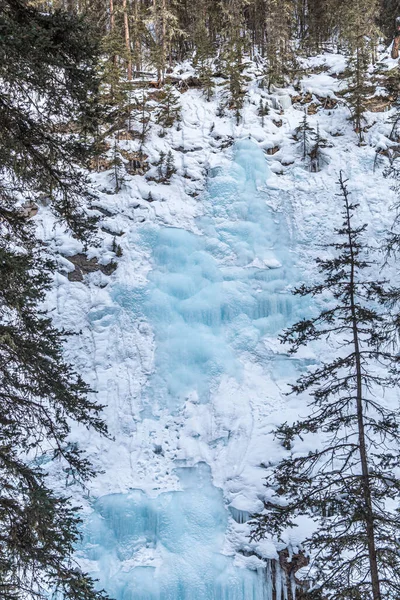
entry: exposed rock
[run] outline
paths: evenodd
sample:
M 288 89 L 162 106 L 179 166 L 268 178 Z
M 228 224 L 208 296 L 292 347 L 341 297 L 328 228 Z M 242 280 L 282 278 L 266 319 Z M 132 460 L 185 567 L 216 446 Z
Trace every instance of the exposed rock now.
M 295 104 L 300 104 L 302 105 L 310 103 L 312 100 L 312 94 L 308 93 L 304 94 L 301 94 L 296 96 L 292 96 L 292 103 Z
M 336 108 L 338 104 L 338 100 L 334 98 L 330 97 L 328 97 L 324 98 L 317 95 L 316 96 L 316 97 L 321 104 L 324 110 L 325 109 L 330 110 Z
M 20 216 L 26 219 L 29 219 L 35 216 L 38 212 L 39 208 L 37 204 L 31 201 L 26 201 L 26 202 L 22 204 L 18 211 Z
M 366 99 L 365 104 L 367 110 L 374 113 L 380 112 L 384 112 L 388 110 L 392 107 L 393 101 L 393 97 L 379 96 L 374 96 L 374 97 Z
M 112 168 L 112 161 L 109 159 L 102 157 L 98 157 L 91 160 L 89 165 L 89 169 L 94 171 L 101 172 L 109 170 Z
M 133 175 L 144 175 L 149 169 L 149 165 L 147 161 L 148 155 L 141 152 L 129 152 L 121 149 L 121 155 L 129 162 L 126 166 L 127 172 Z
M 267 155 L 275 155 L 280 150 L 279 146 L 273 146 L 275 147 L 267 148 Z
M 115 231 L 105 226 L 103 226 L 102 225 L 101 230 L 111 235 L 119 237 L 123 236 L 126 233 L 123 231 Z
M 292 584 L 295 584 L 296 588 L 299 588 L 300 595 L 296 593 L 296 597 L 300 598 L 302 594 L 309 586 L 309 582 L 299 579 L 296 575 L 299 570 L 308 565 L 310 561 L 309 557 L 306 557 L 302 551 L 296 554 L 289 554 L 288 548 L 279 552 L 279 564 L 286 577 L 286 587 L 288 596 L 288 600 L 294 600 L 292 593 Z
M 133 132 L 131 131 L 118 131 L 117 133 L 116 131 L 117 140 L 120 141 L 130 141 L 134 139 Z
M 67 274 L 70 281 L 83 281 L 85 275 L 93 272 L 100 271 L 106 275 L 110 275 L 117 269 L 117 265 L 114 261 L 106 265 L 99 264 L 97 258 L 88 259 L 86 255 L 82 253 L 77 254 L 66 258 L 75 266 L 75 270 Z
M 115 216 L 115 213 L 113 213 L 107 209 L 104 208 L 96 205 L 92 205 L 90 209 L 95 210 L 107 217 L 111 217 Z
M 312 103 L 308 105 L 307 110 L 307 114 L 311 115 L 315 115 L 318 111 L 320 107 L 320 105 L 315 103 Z

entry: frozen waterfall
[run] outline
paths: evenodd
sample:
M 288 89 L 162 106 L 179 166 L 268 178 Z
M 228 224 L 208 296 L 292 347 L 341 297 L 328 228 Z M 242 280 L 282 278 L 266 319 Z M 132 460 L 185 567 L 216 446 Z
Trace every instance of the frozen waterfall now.
M 214 169 L 210 174 L 205 202 L 205 215 L 196 222 L 202 235 L 149 223 L 141 225 L 141 242 L 151 255 L 152 267 L 146 287 L 135 291 L 119 286 L 113 290 L 113 297 L 122 309 L 147 320 L 153 329 L 156 345 L 154 370 L 144 391 L 143 418 L 158 420 L 161 413 L 178 414 L 189 395 L 201 404 L 207 404 L 221 377 L 227 375 L 240 380 L 242 373 L 241 356 L 245 353 L 259 360 L 258 349 L 263 336 L 274 336 L 294 318 L 292 296 L 286 291 L 294 272 L 288 229 L 284 217 L 269 208 L 262 188 L 270 174 L 262 149 L 248 139 L 235 145 L 233 164 L 229 169 Z M 214 486 L 210 468 L 204 461 L 194 466 L 175 465 L 182 490 L 162 493 L 152 498 L 140 490 L 98 498 L 85 528 L 82 551 L 100 585 L 118 600 L 272 600 L 272 588 L 269 567 L 252 570 L 235 566 L 233 556 L 224 555 L 224 541 L 229 522 L 243 523 L 250 517 L 246 511 L 225 505 L 222 491 Z

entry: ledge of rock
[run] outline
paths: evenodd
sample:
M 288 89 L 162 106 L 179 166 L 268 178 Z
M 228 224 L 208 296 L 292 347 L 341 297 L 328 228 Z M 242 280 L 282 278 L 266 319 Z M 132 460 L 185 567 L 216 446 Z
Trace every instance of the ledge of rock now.
M 83 281 L 85 275 L 96 271 L 100 271 L 106 275 L 110 275 L 117 269 L 117 263 L 111 262 L 106 265 L 101 265 L 96 258 L 88 259 L 86 255 L 81 253 L 74 255 L 66 258 L 75 266 L 75 270 L 69 273 L 68 274 L 68 279 L 74 282 L 79 281 Z

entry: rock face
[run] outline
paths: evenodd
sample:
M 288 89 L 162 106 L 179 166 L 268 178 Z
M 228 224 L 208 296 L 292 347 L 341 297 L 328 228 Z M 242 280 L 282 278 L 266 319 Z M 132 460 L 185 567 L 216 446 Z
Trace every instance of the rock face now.
M 23 203 L 21 207 L 19 212 L 22 217 L 26 219 L 29 219 L 33 217 L 37 214 L 39 209 L 37 204 L 31 201 L 25 201 L 27 202 Z
M 76 254 L 76 255 L 68 257 L 68 260 L 74 264 L 75 270 L 69 273 L 68 274 L 68 279 L 74 282 L 83 281 L 85 275 L 96 271 L 100 271 L 106 275 L 110 275 L 117 269 L 117 265 L 114 261 L 106 265 L 99 264 L 97 258 L 88 259 L 86 255 L 82 253 Z

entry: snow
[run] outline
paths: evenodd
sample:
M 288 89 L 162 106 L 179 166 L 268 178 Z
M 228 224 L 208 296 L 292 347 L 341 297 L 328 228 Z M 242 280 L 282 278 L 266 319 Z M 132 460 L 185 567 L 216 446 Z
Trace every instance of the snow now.
M 395 199 L 388 180 L 382 178 L 382 167 L 373 171 L 376 147 L 385 148 L 390 130 L 379 114 L 372 116 L 367 145 L 358 148 L 345 105 L 309 116 L 310 125 L 319 127 L 332 144 L 321 172 L 311 174 L 292 137 L 305 112 L 285 101 L 285 113 L 271 109 L 263 128 L 257 113 L 260 98 L 269 96 L 252 80 L 240 125 L 228 112 L 222 117 L 216 116 L 219 92 L 207 103 L 198 90 L 189 90 L 181 95 L 183 122 L 160 140 L 154 127 L 144 149 L 152 161 L 172 148 L 178 171 L 169 185 L 157 184 L 139 176 L 128 176 L 119 195 L 111 194 L 110 173 L 94 174 L 93 181 L 100 193 L 95 205 L 106 209 L 100 246 L 89 251 L 102 263 L 110 261 L 113 232 L 124 234 L 116 239 L 124 252 L 110 278 L 94 272 L 82 283 L 69 281 L 65 274 L 72 269 L 68 257 L 83 249 L 53 222 L 44 206 L 35 219 L 50 249 L 60 253 L 60 269 L 47 303 L 58 324 L 78 333 L 66 346 L 66 354 L 95 390 L 114 440 L 101 439 L 96 434 L 75 427 L 72 440 L 78 442 L 101 472 L 83 495 L 77 486 L 68 489 L 82 503 L 85 516 L 84 538 L 78 554 L 83 567 L 91 571 L 117 600 L 226 600 L 272 600 L 270 560 L 278 558 L 276 541 L 249 542 L 249 516 L 263 509 L 266 471 L 286 454 L 273 435 L 274 426 L 304 413 L 307 398 L 286 397 L 288 386 L 303 371 L 318 362 L 330 349 L 308 348 L 291 358 L 277 339 L 283 328 L 316 310 L 310 299 L 293 297 L 290 290 L 301 282 L 311 283 L 316 277 L 314 261 L 340 221 L 336 182 L 341 169 L 349 180 L 349 187 L 360 204 L 360 221 L 371 224 L 371 241 L 378 246 L 392 223 L 389 208 Z M 326 54 L 309 60 L 308 67 L 324 67 L 325 71 L 308 75 L 299 83 L 302 90 L 325 98 L 334 96 L 340 85 L 333 75 L 343 71 L 345 64 L 341 55 Z M 297 545 L 313 524 L 302 522 L 287 538 Z M 294 95 L 292 89 L 273 93 L 280 99 Z M 56 486 L 61 486 L 55 467 L 49 467 Z M 277 145 L 280 151 L 270 156 L 265 151 Z M 278 599 L 282 584 L 276 581 Z M 147 202 L 150 190 L 154 201 Z M 126 142 L 132 150 L 136 142 Z

